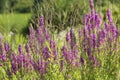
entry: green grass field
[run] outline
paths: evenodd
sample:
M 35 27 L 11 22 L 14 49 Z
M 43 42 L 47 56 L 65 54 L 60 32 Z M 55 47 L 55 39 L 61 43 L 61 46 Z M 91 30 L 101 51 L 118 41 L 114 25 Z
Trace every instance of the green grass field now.
M 9 33 L 11 31 L 15 33 L 20 33 L 21 32 L 23 28 L 27 27 L 28 23 L 28 22 L 30 19 L 32 15 L 30 13 L 22 14 L 18 14 L 15 13 L 11 14 L 0 14 L 0 32 L 3 34 Z

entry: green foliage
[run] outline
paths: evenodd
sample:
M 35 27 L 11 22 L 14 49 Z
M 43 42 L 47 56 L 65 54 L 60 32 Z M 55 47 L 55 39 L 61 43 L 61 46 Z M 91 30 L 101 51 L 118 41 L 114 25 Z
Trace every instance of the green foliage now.
M 63 30 L 67 28 L 68 27 L 73 27 L 73 26 L 75 27 L 79 25 L 79 24 L 83 24 L 83 19 L 82 21 L 84 13 L 89 11 L 89 5 L 88 0 L 80 1 L 82 0 L 69 0 L 71 1 L 65 0 L 45 0 L 40 2 L 35 5 L 34 6 L 34 15 L 33 22 L 32 22 L 35 26 L 35 23 L 39 23 L 38 21 L 41 14 L 45 16 L 45 23 L 47 24 L 46 28 L 47 27 L 52 31 L 57 30 L 58 32 Z M 104 1 L 100 0 L 95 0 L 95 7 L 98 12 L 102 12 L 105 13 L 108 8 L 111 8 L 114 16 L 119 15 L 119 5 L 116 5 L 120 2 L 117 3 L 116 1 L 118 0 L 115 1 L 103 0 Z M 103 19 L 105 15 L 106 14 L 103 14 Z
M 35 9 L 35 13 L 34 11 L 35 14 L 34 19 L 35 17 L 33 24 L 37 23 L 37 22 L 39 19 L 39 15 L 43 14 L 45 17 L 45 21 L 48 26 L 47 27 L 54 31 L 54 29 L 58 30 L 59 31 L 63 30 L 70 26 L 71 28 L 71 26 L 75 26 L 81 24 L 82 22 L 82 18 L 84 18 L 80 15 L 84 15 L 82 14 L 88 11 L 88 5 L 87 0 L 82 1 L 78 0 L 69 0 L 71 1 L 65 0 L 45 0 L 39 4 L 38 3 L 34 9 Z
M 25 45 L 26 41 L 27 43 L 27 38 L 20 34 L 16 34 L 12 35 L 5 34 L 4 37 L 4 42 L 8 42 L 13 50 L 17 50 L 19 44 L 21 44 Z
M 5 0 L 0 0 L 0 13 L 3 12 L 4 4 L 5 4 Z
M 0 0 L 0 13 L 4 13 L 17 12 L 22 13 L 31 12 L 31 9 L 33 5 L 33 1 L 35 0 Z
M 24 29 L 29 28 L 27 27 L 29 19 L 31 18 L 31 14 L 1 14 L 0 17 L 0 31 L 4 36 L 4 34 L 8 34 L 8 33 L 12 32 L 16 34 L 17 33 L 22 33 L 22 31 L 25 35 L 26 31 L 23 32 Z
M 6 72 L 3 67 L 0 67 L 0 79 L 4 79 L 6 76 Z
M 22 12 L 22 13 L 26 12 L 30 12 L 33 5 L 33 0 L 12 0 L 13 2 L 10 1 L 11 5 L 11 9 L 12 7 L 13 11 L 18 12 Z

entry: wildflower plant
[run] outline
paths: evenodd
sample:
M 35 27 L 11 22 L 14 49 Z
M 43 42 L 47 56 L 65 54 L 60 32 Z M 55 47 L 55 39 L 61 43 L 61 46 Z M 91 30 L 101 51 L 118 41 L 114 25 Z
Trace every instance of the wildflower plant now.
M 110 9 L 109 8 L 106 12 L 106 20 L 104 21 L 101 14 L 99 13 L 95 10 L 93 0 L 89 0 L 90 6 L 90 13 L 84 15 L 83 22 L 84 20 L 84 26 L 77 31 L 75 31 L 72 27 L 68 33 L 67 31 L 65 38 L 64 45 L 60 46 L 58 46 L 59 42 L 57 43 L 45 26 L 46 26 L 44 22 L 44 16 L 40 16 L 39 24 L 37 26 L 36 31 L 31 24 L 29 30 L 29 34 L 27 43 L 25 45 L 21 44 L 19 44 L 17 52 L 13 50 L 7 42 L 3 43 L 1 38 L 0 41 L 0 70 L 4 69 L 6 73 L 0 79 L 4 79 L 6 78 L 11 79 L 15 79 L 15 78 L 19 79 L 28 80 L 34 79 L 35 80 L 41 79 L 42 80 L 49 80 L 47 79 L 54 80 L 104 80 L 108 80 L 120 79 L 118 75 L 120 66 L 119 62 L 120 60 L 119 55 L 119 31 L 116 26 L 112 17 L 112 14 Z

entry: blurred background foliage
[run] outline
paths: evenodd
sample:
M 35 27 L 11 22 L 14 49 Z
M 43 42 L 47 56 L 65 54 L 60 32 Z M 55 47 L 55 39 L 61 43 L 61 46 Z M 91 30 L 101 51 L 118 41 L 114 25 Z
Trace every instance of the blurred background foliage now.
M 80 27 L 83 23 L 82 18 L 83 20 L 83 15 L 87 12 L 89 12 L 89 4 L 88 0 L 0 0 L 0 33 L 5 34 L 10 32 L 17 33 L 21 33 L 25 35 L 28 33 L 28 28 L 30 23 L 32 23 L 35 28 L 39 23 L 39 18 L 41 14 L 44 15 L 45 19 L 45 24 L 47 28 L 51 31 L 55 31 L 60 32 L 70 27 Z M 94 0 L 96 10 L 99 12 L 103 13 L 103 18 L 104 18 L 106 10 L 111 7 L 113 15 L 116 23 L 118 24 L 116 25 L 120 25 L 120 4 L 120 0 Z
M 8 13 L 15 12 L 22 13 L 31 12 L 33 4 L 33 1 L 35 0 L 0 0 L 0 12 L 3 13 Z
M 89 12 L 89 1 L 87 0 L 45 0 L 43 1 L 42 1 L 38 3 L 34 6 L 35 10 L 34 8 L 34 13 L 35 13 L 33 17 L 34 17 L 33 20 L 34 21 L 33 24 L 40 23 L 38 22 L 39 18 L 39 15 L 43 14 L 45 18 L 45 22 L 47 26 L 50 30 L 51 31 L 57 30 L 59 32 L 66 29 L 66 28 L 73 27 L 77 27 L 83 24 L 83 17 L 85 13 Z M 105 18 L 106 13 L 105 15 L 107 9 L 109 8 L 111 9 L 116 22 L 116 23 L 120 24 L 120 19 L 118 18 L 120 15 L 119 16 L 120 10 L 120 6 L 119 8 L 120 4 L 119 6 L 120 1 L 118 0 L 94 0 L 96 10 L 98 11 L 96 12 L 101 12 L 103 14 L 103 18 Z

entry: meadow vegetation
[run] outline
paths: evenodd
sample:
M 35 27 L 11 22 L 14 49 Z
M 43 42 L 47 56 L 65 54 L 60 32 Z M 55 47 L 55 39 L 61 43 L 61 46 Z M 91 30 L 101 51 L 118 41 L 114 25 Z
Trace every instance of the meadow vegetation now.
M 71 2 L 67 2 L 67 0 L 46 0 L 42 1 L 36 5 L 37 7 L 32 11 L 36 14 L 18 14 L 16 13 L 4 15 L 4 14 L 0 15 L 0 31 L 4 36 L 0 35 L 0 80 L 119 80 L 120 78 L 120 31 L 119 26 L 120 22 L 119 15 L 119 8 L 117 2 L 118 0 L 112 4 L 113 2 L 112 0 L 106 1 L 90 0 L 84 0 L 83 2 L 79 0 L 71 0 Z M 22 35 L 26 29 L 22 30 L 28 23 L 29 27 L 29 32 L 26 36 Z M 32 23 L 29 26 L 28 22 Z M 71 6 L 73 2 L 75 5 Z M 32 17 L 34 19 L 31 19 L 31 15 Z

